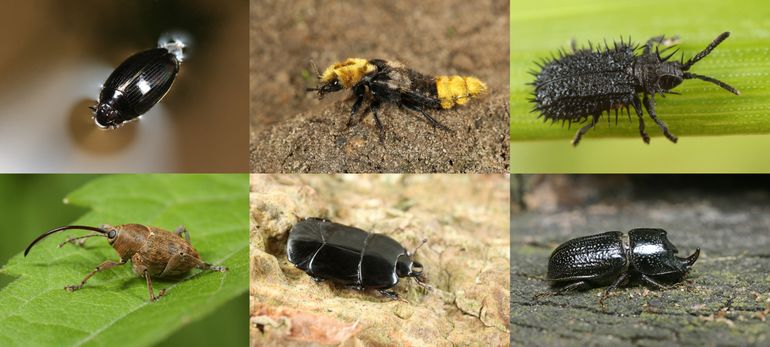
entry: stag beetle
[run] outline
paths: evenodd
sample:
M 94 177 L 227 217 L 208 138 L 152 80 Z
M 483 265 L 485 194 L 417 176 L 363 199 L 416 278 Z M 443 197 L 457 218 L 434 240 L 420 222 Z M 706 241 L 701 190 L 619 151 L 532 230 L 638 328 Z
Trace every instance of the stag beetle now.
M 425 281 L 422 264 L 413 260 L 414 253 L 410 254 L 400 243 L 385 235 L 367 232 L 361 229 L 332 222 L 318 218 L 305 218 L 294 225 L 290 231 L 286 248 L 288 259 L 294 265 L 308 274 L 316 281 L 328 280 L 345 285 L 355 290 L 376 289 L 383 295 L 392 299 L 398 299 L 397 293 L 389 289 L 396 285 L 401 277 L 414 277 L 421 286 Z
M 601 304 L 615 288 L 626 285 L 631 278 L 638 278 L 642 283 L 657 289 L 664 289 L 681 281 L 701 254 L 699 248 L 687 258 L 674 256 L 679 250 L 668 240 L 666 230 L 651 228 L 638 228 L 629 231 L 627 235 L 619 231 L 613 231 L 572 239 L 560 245 L 554 250 L 549 259 L 547 278 L 556 287 L 561 287 L 554 292 L 539 294 L 535 298 L 545 295 L 556 295 L 573 290 L 584 290 L 599 286 L 608 286 L 599 303 Z
M 154 295 L 151 277 L 164 278 L 178 278 L 193 269 L 208 270 L 223 272 L 229 270 L 225 267 L 213 265 L 202 261 L 199 255 L 189 242 L 189 233 L 182 225 L 173 233 L 159 228 L 136 224 L 125 224 L 116 226 L 104 225 L 97 227 L 74 225 L 60 227 L 52 229 L 38 236 L 26 249 L 24 253 L 25 258 L 36 243 L 54 233 L 65 230 L 76 229 L 89 230 L 97 233 L 78 237 L 71 237 L 59 245 L 59 248 L 68 243 L 83 245 L 86 237 L 107 237 L 109 244 L 113 247 L 120 257 L 120 261 L 105 261 L 84 277 L 79 285 L 66 286 L 65 290 L 72 292 L 82 288 L 91 277 L 98 272 L 109 269 L 118 265 L 125 265 L 130 259 L 135 274 L 146 279 L 150 301 L 155 301 L 166 294 L 166 289 L 161 290 L 157 296 Z

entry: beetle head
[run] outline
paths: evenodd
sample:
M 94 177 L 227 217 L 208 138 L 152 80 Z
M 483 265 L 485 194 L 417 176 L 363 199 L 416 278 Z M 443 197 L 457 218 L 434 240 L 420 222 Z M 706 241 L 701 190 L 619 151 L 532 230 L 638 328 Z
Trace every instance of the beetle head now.
M 90 107 L 94 112 L 93 118 L 97 126 L 103 129 L 112 129 L 117 127 L 124 122 L 120 113 L 109 104 L 105 103 L 100 103 L 95 107 Z
M 320 100 L 326 94 L 353 87 L 358 83 L 372 74 L 377 72 L 377 67 L 365 59 L 357 58 L 349 58 L 347 60 L 331 65 L 325 69 L 322 74 L 313 63 L 313 68 L 317 76 L 319 82 L 319 86 L 315 88 L 308 88 L 307 91 L 317 91 Z
M 417 252 L 427 241 L 425 238 L 415 249 L 411 254 L 407 252 L 399 257 L 397 261 L 396 268 L 396 272 L 398 277 L 413 277 L 420 283 L 427 281 L 423 273 L 423 265 L 413 259 Z
M 407 254 L 403 254 L 398 258 L 396 266 L 396 273 L 398 277 L 414 277 L 418 279 L 418 282 L 423 276 L 423 268 L 422 264 L 413 260 L 411 256 Z
M 724 32 L 715 39 L 703 50 L 691 58 L 686 62 L 672 62 L 677 64 L 682 73 L 681 79 L 698 79 L 715 84 L 724 89 L 736 95 L 741 95 L 738 90 L 727 84 L 714 78 L 693 73 L 687 72 L 693 65 L 711 53 L 711 51 L 719 45 L 724 40 L 729 37 L 730 32 Z
M 665 230 L 661 229 L 652 229 L 642 228 L 629 231 L 631 261 L 634 268 L 638 271 L 646 275 L 653 276 L 663 276 L 659 278 L 672 282 L 680 280 L 690 269 L 697 259 L 700 252 L 698 248 L 693 254 L 686 258 L 677 257 L 678 249 L 669 241 Z

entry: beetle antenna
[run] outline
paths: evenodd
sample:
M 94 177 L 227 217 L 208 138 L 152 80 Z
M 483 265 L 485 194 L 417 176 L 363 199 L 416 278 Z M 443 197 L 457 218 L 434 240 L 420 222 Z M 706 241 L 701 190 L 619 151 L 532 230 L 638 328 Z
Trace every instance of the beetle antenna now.
M 321 75 L 320 71 L 317 66 L 313 60 L 311 60 L 310 63 L 314 73 L 316 74 L 317 78 L 319 78 L 320 80 Z
M 693 57 L 688 60 L 683 66 L 683 70 L 686 71 L 693 65 L 706 56 L 724 40 L 729 37 L 730 33 L 728 32 L 723 32 L 702 51 L 697 54 Z
M 687 72 L 683 72 L 683 79 L 698 79 L 709 82 L 715 84 L 728 91 L 736 95 L 740 95 L 739 91 L 731 86 L 723 82 L 711 77 L 700 75 L 693 73 Z
M 107 231 L 100 228 L 88 226 L 74 225 L 65 226 L 52 229 L 42 234 L 32 241 L 29 246 L 25 249 L 24 256 L 27 256 L 30 250 L 36 243 L 49 236 L 57 232 L 66 230 L 75 229 L 88 230 L 98 232 L 102 234 L 107 234 Z
M 70 237 L 65 241 L 59 244 L 58 247 L 60 248 L 64 246 L 65 244 L 70 243 L 75 244 L 80 246 L 84 246 L 85 241 L 82 240 L 91 237 L 107 237 L 106 235 L 97 233 L 98 234 L 91 234 L 83 236 L 77 237 Z
M 412 256 L 416 255 L 417 251 L 427 242 L 427 239 L 423 239 L 422 241 L 415 249 L 412 253 L 411 256 Z

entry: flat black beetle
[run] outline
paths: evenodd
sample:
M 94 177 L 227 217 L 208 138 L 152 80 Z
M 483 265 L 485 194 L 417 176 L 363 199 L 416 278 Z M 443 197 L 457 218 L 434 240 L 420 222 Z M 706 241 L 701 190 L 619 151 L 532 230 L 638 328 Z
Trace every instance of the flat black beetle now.
M 617 122 L 618 110 L 624 109 L 630 118 L 629 105 L 632 106 L 639 120 L 639 132 L 644 142 L 649 143 L 650 139 L 645 130 L 642 109 L 643 104 L 651 119 L 660 127 L 664 135 L 672 142 L 677 142 L 677 137 L 671 133 L 665 123 L 656 116 L 654 94 L 679 94 L 671 90 L 687 79 L 698 79 L 712 83 L 739 96 L 738 90 L 714 78 L 687 72 L 693 65 L 709 54 L 712 50 L 729 36 L 729 32 L 723 32 L 703 50 L 687 61 L 668 61 L 676 52 L 663 57 L 659 54 L 672 47 L 666 47 L 660 52 L 657 47 L 665 41 L 663 36 L 652 38 L 645 44 L 641 55 L 635 54 L 639 46 L 626 42 L 616 42 L 613 48 L 609 46 L 583 49 L 577 49 L 573 42 L 572 53 L 560 52 L 559 57 L 544 61 L 539 65 L 541 72 L 531 72 L 536 76 L 534 96 L 531 100 L 535 105 L 532 111 L 539 111 L 544 120 L 559 121 L 571 123 L 589 120 L 589 124 L 578 130 L 572 142 L 576 146 L 587 131 L 594 127 L 603 113 L 614 110 Z
M 401 277 L 414 277 L 421 285 L 424 281 L 422 264 L 413 260 L 413 256 L 398 242 L 385 235 L 367 232 L 361 229 L 332 222 L 317 218 L 305 218 L 294 225 L 290 231 L 287 243 L 287 255 L 289 261 L 312 277 L 315 281 L 328 280 L 345 285 L 356 290 L 376 289 L 382 294 L 392 299 L 397 299 L 398 295 L 388 289 L 396 285 Z
M 101 91 L 96 105 L 91 107 L 96 125 L 102 128 L 116 128 L 126 122 L 137 118 L 145 113 L 164 97 L 173 83 L 179 70 L 180 63 L 183 58 L 184 43 L 178 40 L 167 42 L 159 41 L 159 47 L 137 53 L 131 56 L 118 66 L 110 75 L 105 82 Z
M 668 239 L 664 229 L 639 228 L 628 231 L 628 237 L 618 230 L 572 239 L 562 244 L 554 250 L 549 259 L 547 279 L 553 282 L 555 286 L 563 286 L 555 292 L 546 294 L 555 295 L 572 290 L 583 290 L 598 286 L 609 286 L 600 300 L 601 304 L 611 291 L 619 286 L 627 284 L 630 278 L 638 278 L 641 282 L 658 289 L 663 289 L 681 281 L 698 258 L 700 252 L 699 248 L 686 259 L 674 255 L 679 251 Z

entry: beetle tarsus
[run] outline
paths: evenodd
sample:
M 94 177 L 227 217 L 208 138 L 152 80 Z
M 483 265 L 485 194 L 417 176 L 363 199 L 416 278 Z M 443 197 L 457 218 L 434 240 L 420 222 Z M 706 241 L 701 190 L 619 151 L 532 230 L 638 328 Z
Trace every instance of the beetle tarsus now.
M 398 294 L 394 291 L 388 290 L 379 290 L 379 293 L 387 297 L 392 300 L 398 300 L 399 298 Z

